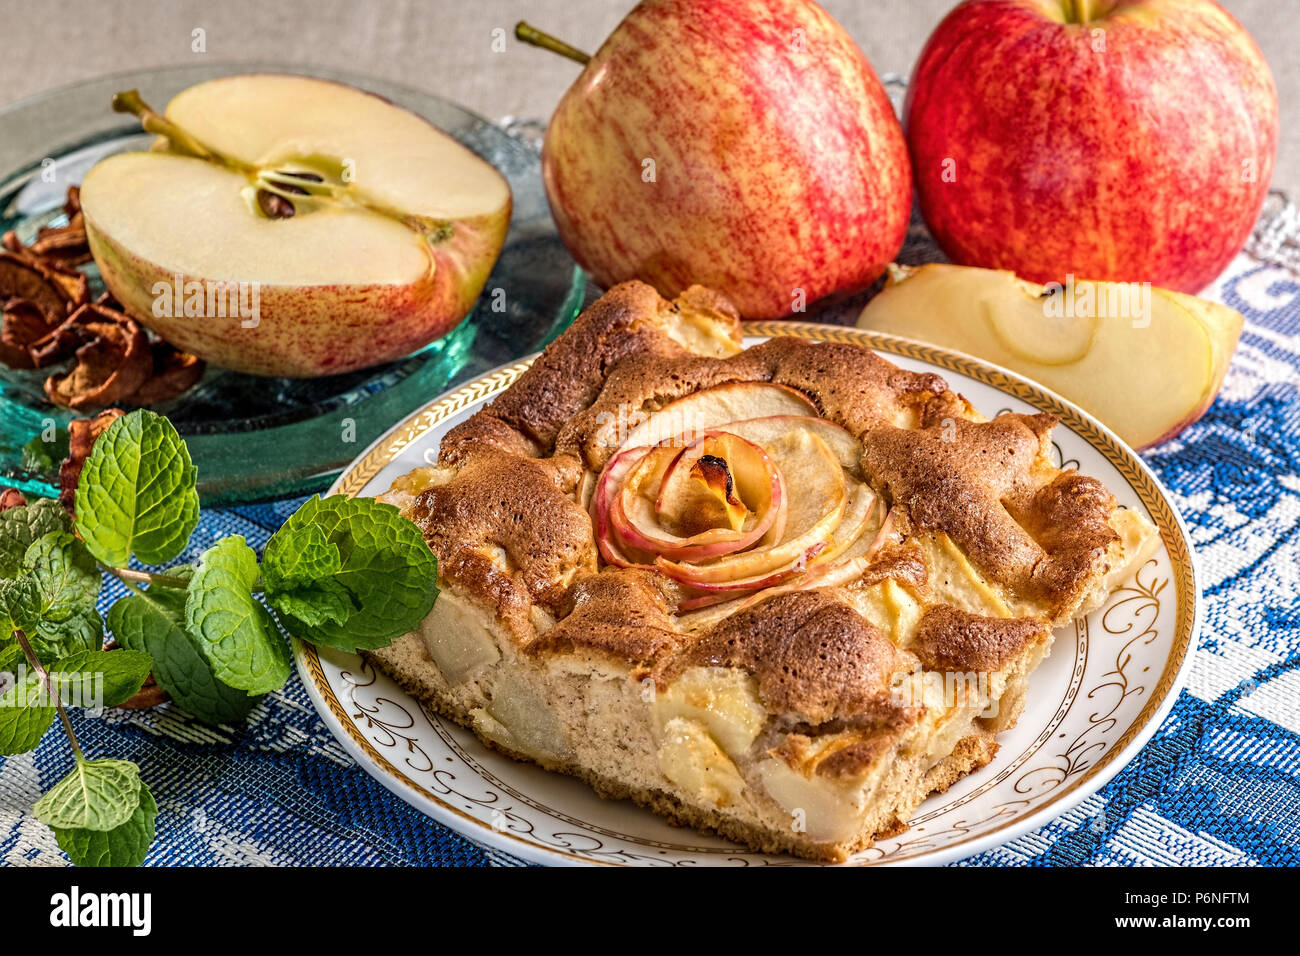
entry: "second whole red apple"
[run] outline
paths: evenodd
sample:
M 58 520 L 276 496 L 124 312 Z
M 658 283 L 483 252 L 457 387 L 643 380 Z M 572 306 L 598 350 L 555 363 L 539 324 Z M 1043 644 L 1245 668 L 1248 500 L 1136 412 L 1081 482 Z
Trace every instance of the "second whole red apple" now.
M 953 263 L 1009 270 L 1035 283 L 1065 282 L 1070 278 L 1141 282 L 1192 294 L 1212 282 L 1241 248 L 1258 217 L 1271 177 L 1278 136 L 1277 94 L 1269 68 L 1248 32 L 1212 0 L 965 0 L 932 33 L 911 76 L 905 118 L 920 208 L 930 231 Z
M 884 90 L 860 49 L 827 13 L 810 0 L 644 0 L 627 16 L 590 60 L 561 101 L 550 123 L 543 150 L 543 178 L 559 233 L 578 262 L 606 287 L 632 278 L 648 282 L 669 298 L 696 282 L 724 293 L 748 319 L 774 318 L 810 308 L 818 299 L 868 287 L 899 252 L 911 207 L 911 172 L 902 130 Z

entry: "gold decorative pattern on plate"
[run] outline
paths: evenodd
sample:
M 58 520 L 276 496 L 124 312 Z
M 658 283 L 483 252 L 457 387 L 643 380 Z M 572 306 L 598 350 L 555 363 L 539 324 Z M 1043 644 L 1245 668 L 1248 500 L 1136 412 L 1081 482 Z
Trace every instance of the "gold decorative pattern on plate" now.
M 1094 645 L 1087 617 L 1076 622 L 1075 659 L 1067 688 L 1046 727 L 1014 761 L 978 787 L 915 818 L 907 835 L 887 850 L 878 847 L 857 854 L 851 862 L 860 866 L 906 858 L 987 838 L 1056 803 L 1097 776 L 1145 730 L 1170 695 L 1192 645 L 1198 597 L 1192 556 L 1178 517 L 1158 484 L 1136 456 L 1089 416 L 1038 385 L 972 357 L 909 340 L 853 328 L 794 322 L 746 323 L 745 338 L 799 336 L 812 340 L 856 344 L 963 375 L 1051 414 L 1103 456 L 1129 484 L 1158 527 L 1173 575 L 1157 578 L 1147 565 L 1130 585 L 1119 588 L 1104 607 L 1090 615 L 1110 638 L 1123 639 L 1111 668 L 1085 690 L 1082 683 Z M 309 643 L 294 641 L 301 666 L 321 701 L 364 755 L 389 778 L 467 823 L 460 833 L 472 840 L 482 831 L 577 862 L 624 864 L 673 864 L 672 854 L 699 854 L 737 864 L 780 865 L 781 858 L 761 859 L 743 849 L 653 840 L 593 825 L 542 803 L 495 776 L 459 744 L 439 718 L 386 696 L 363 702 L 356 692 L 377 680 L 373 670 L 353 657 L 342 671 L 348 708 L 326 675 L 318 650 Z M 508 388 L 531 365 L 532 357 L 489 373 L 439 399 L 404 420 L 366 452 L 337 481 L 332 492 L 356 496 L 406 449 L 459 413 L 470 410 Z M 1173 583 L 1173 641 L 1154 686 L 1128 672 L 1133 644 L 1154 641 L 1166 589 Z M 465 793 L 452 771 L 437 767 L 415 738 L 418 714 L 476 776 L 484 794 Z M 1015 798 L 999 802 L 983 815 L 927 833 L 927 824 L 1012 779 Z M 574 828 L 544 835 L 530 820 L 506 808 L 507 796 Z M 1056 735 L 1057 730 L 1075 705 L 1095 708 L 1081 733 Z M 1124 701 L 1145 695 L 1146 701 L 1137 717 L 1114 739 L 1117 710 Z M 433 777 L 433 790 L 412 778 L 411 772 Z M 492 824 L 471 812 L 489 810 Z

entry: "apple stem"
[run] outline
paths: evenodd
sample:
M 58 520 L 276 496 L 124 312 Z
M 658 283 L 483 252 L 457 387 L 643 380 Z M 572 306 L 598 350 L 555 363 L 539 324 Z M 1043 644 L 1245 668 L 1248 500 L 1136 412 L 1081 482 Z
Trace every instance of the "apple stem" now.
M 1066 0 L 1066 10 L 1065 19 L 1067 23 L 1086 24 L 1095 19 L 1099 11 L 1095 9 L 1093 0 Z
M 524 21 L 520 21 L 515 27 L 515 35 L 518 40 L 550 51 L 566 57 L 584 65 L 590 61 L 590 55 L 567 44 L 555 37 L 537 29 Z
M 111 107 L 117 112 L 133 114 L 138 117 L 144 130 L 167 139 L 175 150 L 187 155 L 228 165 L 249 172 L 253 167 L 232 157 L 225 156 L 210 149 L 164 116 L 158 113 L 145 103 L 136 89 L 114 94 Z

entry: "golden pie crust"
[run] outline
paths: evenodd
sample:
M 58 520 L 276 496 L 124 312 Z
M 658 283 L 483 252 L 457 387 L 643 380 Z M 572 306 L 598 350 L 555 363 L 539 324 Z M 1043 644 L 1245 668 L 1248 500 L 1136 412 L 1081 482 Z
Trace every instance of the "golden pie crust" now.
M 1101 603 L 1154 549 L 1157 533 L 1146 519 L 1121 507 L 1098 480 L 1052 464 L 1052 416 L 1005 413 L 986 420 L 936 374 L 906 372 L 862 347 L 781 337 L 743 350 L 738 315 L 725 298 L 695 286 L 670 303 L 645 284 L 627 283 L 612 289 L 577 319 L 506 392 L 445 435 L 437 464 L 400 477 L 385 496 L 420 526 L 438 558 L 441 595 L 422 629 L 366 656 L 419 699 L 507 754 L 583 778 L 604 796 L 633 799 L 679 824 L 709 829 L 759 850 L 837 861 L 902 828 L 921 801 L 993 759 L 998 732 L 1013 726 L 1023 706 L 1028 676 L 1050 649 L 1053 631 Z M 814 564 L 776 586 L 723 603 L 684 610 L 684 595 L 696 593 L 652 567 L 618 567 L 603 556 L 592 521 L 591 490 L 626 436 L 623 429 L 699 392 L 748 383 L 786 386 L 853 437 L 856 461 L 844 465 L 845 480 L 881 501 L 880 517 L 863 533 L 875 539 L 838 578 L 817 578 Z

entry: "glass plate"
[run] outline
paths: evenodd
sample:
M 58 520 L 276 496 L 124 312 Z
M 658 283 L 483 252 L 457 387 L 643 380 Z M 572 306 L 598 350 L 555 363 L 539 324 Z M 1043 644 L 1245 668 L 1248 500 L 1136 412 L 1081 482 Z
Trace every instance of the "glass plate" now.
M 325 489 L 342 468 L 402 415 L 445 389 L 543 347 L 571 322 L 583 302 L 585 279 L 556 236 L 541 183 L 539 154 L 534 146 L 454 104 L 408 88 L 339 72 L 236 64 L 132 72 L 95 80 L 39 96 L 0 111 L 0 233 L 11 228 L 27 243 L 39 227 L 64 223 L 61 208 L 68 185 L 79 183 L 92 164 L 109 153 L 145 148 L 153 137 L 141 133 L 135 119 L 110 112 L 112 93 L 137 87 L 147 102 L 161 109 L 178 91 L 209 78 L 247 72 L 297 73 L 334 79 L 376 93 L 421 115 L 491 163 L 510 181 L 514 203 L 512 223 L 504 249 L 473 313 L 448 336 L 397 362 L 356 372 L 313 379 L 272 379 L 209 367 L 201 383 L 181 397 L 152 407 L 172 420 L 186 440 L 198 468 L 199 490 L 205 502 L 219 504 L 301 494 Z M 15 371 L 0 366 L 0 483 L 44 495 L 55 493 L 50 474 L 24 462 L 23 445 L 56 432 L 76 415 L 48 404 L 41 388 L 49 370 Z M 94 264 L 85 267 L 95 296 L 103 289 Z

